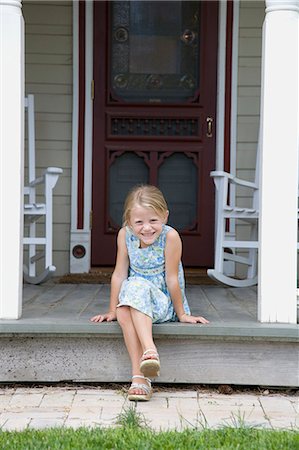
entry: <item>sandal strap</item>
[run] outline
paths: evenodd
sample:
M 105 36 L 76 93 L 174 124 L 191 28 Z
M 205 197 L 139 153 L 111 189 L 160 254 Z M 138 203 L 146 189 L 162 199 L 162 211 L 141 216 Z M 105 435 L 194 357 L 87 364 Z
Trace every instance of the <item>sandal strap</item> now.
M 150 358 L 145 358 L 144 360 L 144 358 L 148 353 L 152 353 L 148 356 L 153 356 L 155 358 L 159 361 L 159 355 L 156 350 L 152 349 L 147 349 L 149 350 L 146 350 L 143 354 L 141 358 L 141 362 L 142 361 L 149 359 L 152 359 Z
M 133 377 L 132 375 L 132 380 L 138 378 L 140 378 L 146 380 L 149 384 L 151 387 L 151 380 L 148 378 L 142 375 L 134 375 Z M 135 384 L 139 384 L 137 383 L 132 383 Z
M 159 356 L 156 350 L 154 349 L 148 349 L 144 351 L 143 356 L 148 354 L 150 352 L 156 356 L 160 357 Z
M 145 392 L 147 396 L 150 393 L 151 389 L 151 387 L 145 384 L 133 383 L 132 383 L 129 389 L 129 390 L 134 389 L 139 389 Z

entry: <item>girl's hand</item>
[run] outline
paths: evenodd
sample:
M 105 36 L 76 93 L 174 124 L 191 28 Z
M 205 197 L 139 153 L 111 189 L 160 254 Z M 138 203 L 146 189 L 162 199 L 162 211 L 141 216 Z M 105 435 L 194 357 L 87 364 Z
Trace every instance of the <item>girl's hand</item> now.
M 180 315 L 179 321 L 185 323 L 201 323 L 205 324 L 209 323 L 209 321 L 203 317 L 199 316 L 195 316 L 189 315 L 185 313 L 181 317 Z
M 90 320 L 93 322 L 101 322 L 105 321 L 109 322 L 117 320 L 116 313 L 117 312 L 111 311 L 110 312 L 103 314 L 97 315 L 91 318 Z

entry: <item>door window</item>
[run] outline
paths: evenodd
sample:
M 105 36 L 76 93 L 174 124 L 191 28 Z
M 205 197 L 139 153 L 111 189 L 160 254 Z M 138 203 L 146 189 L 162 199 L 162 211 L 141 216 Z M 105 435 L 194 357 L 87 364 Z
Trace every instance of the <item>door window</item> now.
M 198 96 L 199 80 L 199 28 L 200 24 L 199 9 L 199 2 L 191 1 L 112 1 L 111 6 L 111 28 L 110 43 L 111 59 L 110 100 L 126 102 L 156 102 L 167 103 L 176 102 L 185 103 L 193 100 Z

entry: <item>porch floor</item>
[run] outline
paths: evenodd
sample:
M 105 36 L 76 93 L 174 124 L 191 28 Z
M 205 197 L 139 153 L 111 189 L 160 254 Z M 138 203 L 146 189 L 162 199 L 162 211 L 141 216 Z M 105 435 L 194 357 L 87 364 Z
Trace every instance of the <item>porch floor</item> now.
M 0 333 L 65 333 L 89 333 L 93 334 L 122 333 L 117 322 L 96 324 L 89 321 L 90 317 L 108 310 L 110 289 L 110 284 L 59 284 L 52 280 L 42 285 L 36 285 L 24 284 L 23 293 L 23 307 L 22 318 L 18 320 L 0 320 Z M 257 291 L 256 287 L 246 288 L 232 288 L 215 285 L 187 285 L 186 293 L 192 314 L 204 316 L 211 322 L 207 325 L 194 325 L 178 323 L 169 323 L 154 325 L 154 334 L 205 335 L 226 335 L 278 338 L 298 338 L 299 329 L 297 325 L 279 324 L 260 324 L 257 319 Z
M 158 347 L 163 367 L 158 382 L 169 383 L 224 384 L 278 386 L 299 386 L 299 358 L 298 351 L 299 325 L 279 324 L 262 324 L 257 321 L 257 296 L 255 288 L 231 288 L 214 285 L 187 285 L 186 291 L 192 313 L 206 317 L 210 321 L 209 325 L 174 323 L 157 324 L 153 326 L 154 337 Z M 5 382 L 27 381 L 40 382 L 74 381 L 95 382 L 127 382 L 130 378 L 130 363 L 124 344 L 121 330 L 117 322 L 96 324 L 89 321 L 93 315 L 106 311 L 108 307 L 110 286 L 101 284 L 58 284 L 53 280 L 40 286 L 24 285 L 22 318 L 18 320 L 0 320 L 0 381 Z

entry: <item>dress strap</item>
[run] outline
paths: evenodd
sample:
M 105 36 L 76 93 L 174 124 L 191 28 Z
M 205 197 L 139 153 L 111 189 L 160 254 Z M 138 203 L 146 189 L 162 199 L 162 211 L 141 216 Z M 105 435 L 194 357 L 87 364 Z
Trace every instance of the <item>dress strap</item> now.
M 164 248 L 166 241 L 166 236 L 168 232 L 173 228 L 168 225 L 163 225 L 163 229 L 161 234 L 161 238 L 163 245 Z

